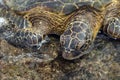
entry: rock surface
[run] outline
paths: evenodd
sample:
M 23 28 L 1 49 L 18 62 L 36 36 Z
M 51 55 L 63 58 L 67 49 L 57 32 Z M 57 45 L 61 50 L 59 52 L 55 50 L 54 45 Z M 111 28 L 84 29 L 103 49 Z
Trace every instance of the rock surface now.
M 42 52 L 46 54 L 51 55 L 49 56 L 41 57 L 41 55 L 27 51 L 22 49 L 16 48 L 13 46 L 9 45 L 6 41 L 2 40 L 0 40 L 0 79 L 3 80 L 120 80 L 120 41 L 108 39 L 108 38 L 100 34 L 95 41 L 94 44 L 92 51 L 88 54 L 78 59 L 72 61 L 68 61 L 62 58 L 61 53 L 59 46 L 59 40 L 57 39 L 53 39 L 51 43 L 49 43 L 49 46 L 43 47 Z

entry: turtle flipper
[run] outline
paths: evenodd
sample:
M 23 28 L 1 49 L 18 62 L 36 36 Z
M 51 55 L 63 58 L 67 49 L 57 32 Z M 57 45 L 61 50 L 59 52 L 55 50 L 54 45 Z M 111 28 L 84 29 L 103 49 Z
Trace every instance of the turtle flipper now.
M 101 26 L 102 20 L 103 20 L 102 15 L 93 8 L 89 7 L 91 8 L 87 7 L 82 7 L 79 11 L 75 13 L 74 17 L 72 16 L 71 20 L 68 21 L 70 21 L 67 26 L 68 26 L 68 27 L 64 33 L 62 34 L 60 38 L 61 46 L 63 50 L 62 56 L 66 59 L 71 60 L 78 58 L 81 56 L 82 56 L 87 53 L 88 53 L 91 46 L 91 45 L 96 37 L 97 34 Z M 97 12 L 94 12 L 95 11 Z
M 16 30 L 15 33 L 14 31 L 12 35 L 5 38 L 6 41 L 11 44 L 17 47 L 25 48 L 35 50 L 41 49 L 39 48 L 43 45 L 42 44 L 49 42 L 48 38 L 46 38 L 38 34 L 34 33 L 31 32 L 27 30 L 27 31 L 23 29 L 19 29 L 21 30 Z
M 30 24 L 29 21 L 28 21 L 22 16 L 17 14 L 13 11 L 8 10 L 4 8 L 0 8 L 0 18 L 1 16 L 0 20 L 4 20 L 1 22 L 0 23 L 0 37 L 1 37 L 7 41 L 11 44 L 16 46 L 19 47 L 31 48 L 40 49 L 40 48 L 42 45 L 43 44 L 48 42 L 49 40 L 48 38 L 44 37 L 42 37 L 44 36 L 37 33 L 27 30 L 27 28 L 28 28 L 32 29 Z
M 115 2 L 110 5 L 107 7 L 104 21 L 103 26 L 103 32 L 104 32 L 110 37 L 114 39 L 120 39 L 120 2 L 119 1 L 117 2 L 115 4 Z
M 103 28 L 104 32 L 110 37 L 116 39 L 120 39 L 120 17 L 114 17 L 112 18 L 111 18 L 108 22 Z

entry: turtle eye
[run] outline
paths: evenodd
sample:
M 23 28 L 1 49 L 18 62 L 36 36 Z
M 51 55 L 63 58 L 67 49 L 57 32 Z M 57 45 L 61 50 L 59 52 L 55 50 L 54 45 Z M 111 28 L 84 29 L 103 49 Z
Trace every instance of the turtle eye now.
M 79 50 L 80 48 L 79 44 L 78 43 L 75 47 L 76 50 Z
M 26 19 L 28 19 L 28 16 L 23 17 Z

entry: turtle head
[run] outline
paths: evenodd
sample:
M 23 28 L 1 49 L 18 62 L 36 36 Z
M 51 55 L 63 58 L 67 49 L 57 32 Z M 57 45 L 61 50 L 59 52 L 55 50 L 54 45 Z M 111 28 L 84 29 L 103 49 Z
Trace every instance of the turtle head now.
M 72 60 L 78 58 L 87 52 L 88 49 L 92 41 L 92 32 L 90 27 L 91 26 L 86 23 L 82 21 L 74 21 L 74 22 L 69 24 L 68 27 L 65 32 L 61 35 L 60 39 L 61 43 L 61 47 L 63 51 L 62 54 L 63 58 L 67 59 L 68 60 Z
M 12 28 L 7 19 L 6 19 L 2 17 L 0 17 L 0 37 L 3 38 L 9 37 L 12 33 L 11 27 Z

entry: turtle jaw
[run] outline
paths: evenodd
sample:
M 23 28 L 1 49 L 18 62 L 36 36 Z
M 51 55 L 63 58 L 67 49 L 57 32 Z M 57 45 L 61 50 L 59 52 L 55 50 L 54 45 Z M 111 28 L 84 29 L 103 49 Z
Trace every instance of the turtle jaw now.
M 68 51 L 64 50 L 62 54 L 62 57 L 67 60 L 73 60 L 79 58 L 84 55 L 84 53 L 76 51 L 77 50 L 72 51 Z
M 76 58 L 73 57 L 73 53 L 71 53 L 63 52 L 62 55 L 63 58 L 67 60 L 72 60 Z

